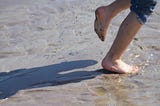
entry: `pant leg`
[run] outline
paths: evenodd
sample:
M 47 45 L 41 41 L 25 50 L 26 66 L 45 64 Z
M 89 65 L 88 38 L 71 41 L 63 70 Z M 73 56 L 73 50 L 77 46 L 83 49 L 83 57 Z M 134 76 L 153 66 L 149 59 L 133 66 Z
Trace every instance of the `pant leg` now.
M 148 17 L 150 16 L 154 9 L 157 3 L 157 1 L 155 0 L 131 0 L 131 5 L 130 9 L 131 11 L 136 13 L 137 17 L 137 18 L 140 22 L 142 24 L 146 23 Z

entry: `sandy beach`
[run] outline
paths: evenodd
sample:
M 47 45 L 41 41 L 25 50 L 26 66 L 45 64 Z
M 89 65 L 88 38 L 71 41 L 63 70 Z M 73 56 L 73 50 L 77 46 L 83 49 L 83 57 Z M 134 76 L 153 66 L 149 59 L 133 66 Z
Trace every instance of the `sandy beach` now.
M 131 64 L 137 64 L 140 68 L 140 72 L 136 75 L 126 75 L 114 74 L 103 70 L 101 66 L 101 61 L 109 49 L 117 33 L 120 24 L 127 15 L 129 10 L 124 11 L 114 18 L 108 29 L 106 42 L 101 42 L 95 32 L 93 26 L 95 18 L 94 12 L 97 7 L 111 3 L 114 0 L 0 0 L 0 106 L 159 106 L 160 102 L 160 22 L 160 2 L 158 1 L 155 11 L 148 21 L 138 33 L 136 37 L 127 49 L 123 57 L 125 61 Z

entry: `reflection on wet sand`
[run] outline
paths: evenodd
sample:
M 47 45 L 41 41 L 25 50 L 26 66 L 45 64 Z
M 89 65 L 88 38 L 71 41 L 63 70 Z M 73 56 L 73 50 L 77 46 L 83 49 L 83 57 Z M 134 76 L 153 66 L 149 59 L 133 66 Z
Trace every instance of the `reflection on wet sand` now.
M 129 101 L 131 100 L 128 99 L 130 99 L 128 95 L 129 95 L 130 89 L 135 87 L 135 85 L 129 85 L 124 82 L 124 77 L 125 76 L 121 75 L 116 74 L 118 75 L 112 74 L 114 75 L 104 75 L 99 79 L 101 79 L 103 83 L 102 83 L 101 87 L 97 87 L 93 89 L 92 88 L 92 92 L 93 92 L 98 96 L 99 96 L 95 101 L 96 106 L 104 106 L 108 105 L 115 106 L 117 105 L 122 106 L 137 106 L 133 103 Z
M 105 74 L 107 75 L 102 75 L 98 77 L 98 81 L 94 82 L 90 82 L 86 85 L 88 85 L 88 89 L 92 94 L 96 96 L 95 103 L 96 106 L 135 106 L 141 106 L 145 104 L 148 106 L 148 104 L 153 104 L 154 106 L 158 106 L 158 105 L 160 102 L 156 100 L 160 99 L 160 95 L 155 92 L 160 92 L 158 91 L 157 91 L 160 86 L 158 85 L 156 86 L 158 87 L 151 90 L 151 89 L 153 85 L 153 79 L 149 79 L 142 82 L 141 81 L 143 78 L 140 74 L 135 76 L 133 75 L 128 75 L 110 74 Z M 139 79 L 140 75 L 142 78 Z M 153 97 L 152 99 L 149 97 Z M 133 79 L 136 78 L 138 79 Z M 155 83 L 156 85 L 156 82 Z

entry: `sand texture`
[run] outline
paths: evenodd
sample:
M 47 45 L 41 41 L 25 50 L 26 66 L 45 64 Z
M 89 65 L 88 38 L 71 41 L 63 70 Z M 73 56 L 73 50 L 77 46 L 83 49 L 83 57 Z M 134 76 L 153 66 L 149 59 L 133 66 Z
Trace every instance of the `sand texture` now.
M 136 37 L 127 49 L 123 57 L 125 61 L 131 64 L 136 64 L 141 67 L 139 75 L 120 75 L 107 72 L 105 74 L 101 66 L 101 61 L 109 49 L 117 33 L 120 24 L 129 12 L 129 10 L 124 11 L 114 18 L 108 29 L 106 42 L 100 41 L 94 31 L 93 25 L 95 17 L 94 12 L 97 7 L 111 3 L 114 0 L 0 0 L 0 106 L 159 106 L 160 102 L 160 22 L 160 5 L 159 0 L 155 11 L 148 21 L 138 33 Z

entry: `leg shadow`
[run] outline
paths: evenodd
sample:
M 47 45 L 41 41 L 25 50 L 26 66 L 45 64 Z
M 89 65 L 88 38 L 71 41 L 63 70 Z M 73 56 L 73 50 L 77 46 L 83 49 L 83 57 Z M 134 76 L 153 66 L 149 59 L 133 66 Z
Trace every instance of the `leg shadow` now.
M 78 61 L 74 61 L 64 62 L 52 65 L 47 66 L 39 67 L 28 69 L 21 69 L 12 71 L 8 73 L 4 72 L 2 73 L 0 73 L 0 99 L 8 98 L 9 97 L 13 95 L 20 90 L 35 88 L 37 88 L 49 86 L 53 86 L 65 84 L 73 82 L 78 82 L 84 80 L 93 78 L 101 73 L 97 71 L 89 71 L 85 70 L 85 67 L 91 66 L 96 64 L 98 62 L 94 60 L 76 60 Z M 82 71 L 79 71 L 80 70 Z

